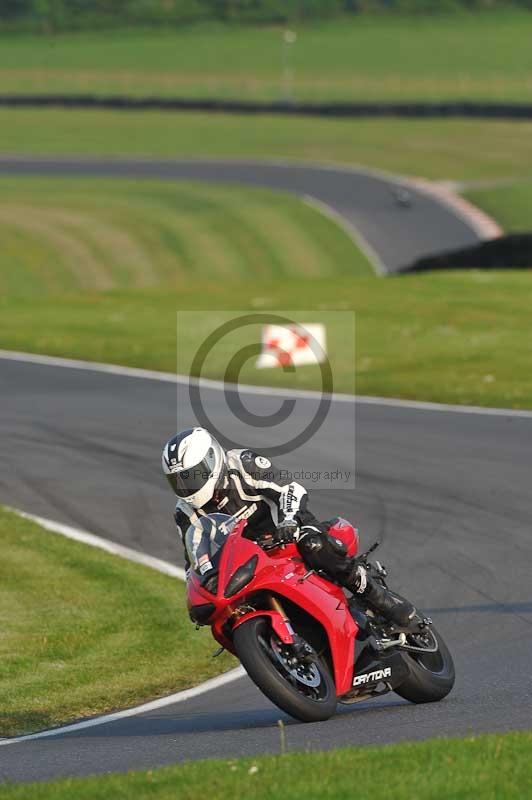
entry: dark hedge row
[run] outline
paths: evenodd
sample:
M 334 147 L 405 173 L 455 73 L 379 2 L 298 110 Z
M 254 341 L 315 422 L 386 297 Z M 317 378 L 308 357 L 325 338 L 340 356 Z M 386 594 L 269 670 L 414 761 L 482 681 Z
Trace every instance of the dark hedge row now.
M 117 26 L 178 25 L 207 19 L 225 21 L 267 23 L 275 23 L 379 11 L 440 13 L 460 9 L 472 10 L 485 8 L 518 6 L 532 9 L 532 0 L 424 0 L 0 0 L 0 28 L 16 30 L 25 29 L 47 31 L 113 27 Z
M 518 233 L 506 235 L 465 248 L 422 258 L 402 270 L 402 272 L 421 272 L 439 270 L 478 269 L 532 269 L 532 233 Z
M 0 95 L 0 107 L 47 107 L 109 109 L 127 111 L 152 110 L 231 113 L 244 114 L 278 114 L 295 116 L 356 118 L 361 117 L 444 118 L 517 119 L 532 119 L 532 104 L 495 102 L 491 103 L 463 101 L 423 102 L 334 102 L 309 103 L 280 101 L 256 101 L 233 99 L 159 97 L 155 96 L 141 97 L 62 94 L 20 94 Z

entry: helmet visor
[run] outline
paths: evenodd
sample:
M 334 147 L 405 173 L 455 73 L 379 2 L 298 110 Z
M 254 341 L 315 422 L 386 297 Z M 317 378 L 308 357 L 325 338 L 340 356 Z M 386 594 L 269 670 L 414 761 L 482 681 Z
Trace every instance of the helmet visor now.
M 209 458 L 208 456 L 197 465 L 168 474 L 167 478 L 173 490 L 178 497 L 185 498 L 192 496 L 202 489 L 205 485 L 214 475 L 214 457 Z

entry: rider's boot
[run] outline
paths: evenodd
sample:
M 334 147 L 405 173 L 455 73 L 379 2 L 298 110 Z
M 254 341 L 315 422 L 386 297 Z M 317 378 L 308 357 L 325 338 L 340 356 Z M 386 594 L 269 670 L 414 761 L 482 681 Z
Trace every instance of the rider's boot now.
M 407 627 L 417 612 L 415 608 L 409 601 L 399 601 L 379 582 L 369 575 L 365 567 L 359 564 L 354 566 L 345 583 L 346 588 L 354 594 L 364 599 L 368 606 L 399 627 Z

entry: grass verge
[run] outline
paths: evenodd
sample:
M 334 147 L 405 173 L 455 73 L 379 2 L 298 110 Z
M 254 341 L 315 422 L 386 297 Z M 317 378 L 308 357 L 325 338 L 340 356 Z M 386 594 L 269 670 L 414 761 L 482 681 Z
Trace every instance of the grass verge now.
M 289 93 L 300 99 L 350 100 L 421 99 L 432 101 L 453 98 L 529 101 L 532 76 L 529 53 L 530 15 L 514 9 L 485 13 L 441 15 L 362 15 L 338 20 L 296 25 L 297 40 L 290 48 L 290 65 L 294 76 L 288 88 L 283 82 L 283 27 L 202 24 L 180 30 L 126 31 L 30 36 L 3 36 L 0 42 L 0 83 L 4 93 L 78 93 L 279 99 Z
M 393 797 L 397 800 L 444 798 L 456 800 L 499 800 L 503 798 L 526 798 L 532 791 L 532 774 L 529 763 L 532 733 L 510 733 L 503 735 L 490 735 L 460 739 L 441 739 L 382 747 L 340 749 L 322 753 L 300 753 L 233 760 L 200 761 L 167 768 L 127 774 L 65 780 L 0 788 L 1 800 L 66 800 L 73 797 L 83 800 L 101 800 L 105 798 L 147 800 L 195 800 L 207 791 L 211 800 L 253 796 L 257 800 L 299 800 L 310 796 L 338 800 L 350 800 L 355 797 L 383 800 Z
M 530 232 L 532 228 L 531 210 L 532 206 L 532 183 L 523 182 L 506 185 L 499 185 L 483 188 L 474 189 L 467 191 L 466 196 L 470 201 L 483 209 L 500 223 L 506 232 Z
M 322 214 L 291 195 L 264 190 L 180 183 L 63 179 L 29 179 L 0 179 L 0 235 L 3 247 L 0 256 L 0 295 L 40 298 L 67 291 L 175 286 L 186 281 L 259 279 L 265 274 L 279 278 L 307 278 L 372 272 L 369 263 L 344 231 Z
M 150 112 L 132 112 L 0 109 L 0 154 L 83 155 L 187 157 L 284 158 L 352 163 L 436 179 L 473 180 L 532 176 L 532 122 L 488 122 L 484 120 L 316 119 L 263 115 L 253 118 L 249 116 Z
M 228 656 L 212 661 L 213 642 L 207 629 L 196 632 L 187 617 L 184 584 L 157 572 L 45 531 L 38 526 L 0 508 L 0 616 L 2 623 L 0 638 L 0 737 L 21 734 L 128 706 L 192 686 L 235 664 Z
M 222 309 L 305 310 L 303 322 L 323 319 L 328 323 L 329 349 L 336 391 L 352 391 L 354 369 L 358 393 L 457 403 L 532 408 L 532 330 L 529 323 L 532 300 L 531 276 L 522 272 L 466 272 L 381 279 L 372 278 L 296 281 L 185 284 L 176 290 L 113 291 L 48 297 L 45 302 L 29 302 L 24 298 L 0 298 L 0 347 L 174 371 L 176 367 L 185 373 L 201 340 L 202 318 L 213 320 Z M 277 385 L 292 376 L 272 370 L 256 370 L 250 361 L 241 373 L 242 381 Z M 180 342 L 178 361 L 176 350 L 176 311 L 180 310 L 205 312 Z M 356 362 L 346 346 L 342 315 L 335 316 L 334 310 L 356 310 Z M 317 367 L 298 367 L 294 385 L 317 389 L 321 384 Z M 227 363 L 214 360 L 207 362 L 205 376 L 221 378 Z

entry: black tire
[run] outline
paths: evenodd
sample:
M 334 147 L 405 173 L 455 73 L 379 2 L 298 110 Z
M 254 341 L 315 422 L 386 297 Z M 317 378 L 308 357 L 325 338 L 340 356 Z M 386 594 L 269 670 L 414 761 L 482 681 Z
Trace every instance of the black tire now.
M 414 703 L 423 703 L 439 701 L 448 695 L 454 685 L 455 679 L 455 671 L 452 657 L 442 637 L 431 624 L 430 631 L 434 636 L 438 645 L 438 652 L 431 654 L 421 654 L 405 652 L 400 653 L 409 670 L 409 677 L 394 691 L 400 696 Z
M 273 648 L 270 656 L 265 645 L 275 635 L 266 617 L 255 617 L 241 624 L 234 632 L 233 641 L 237 655 L 255 685 L 278 707 L 298 720 L 305 722 L 314 722 L 327 720 L 335 713 L 337 704 L 335 685 L 328 667 L 321 659 L 315 664 L 321 679 L 318 689 L 323 696 L 318 698 L 310 697 L 298 690 L 283 672 L 281 662 L 276 666 Z

